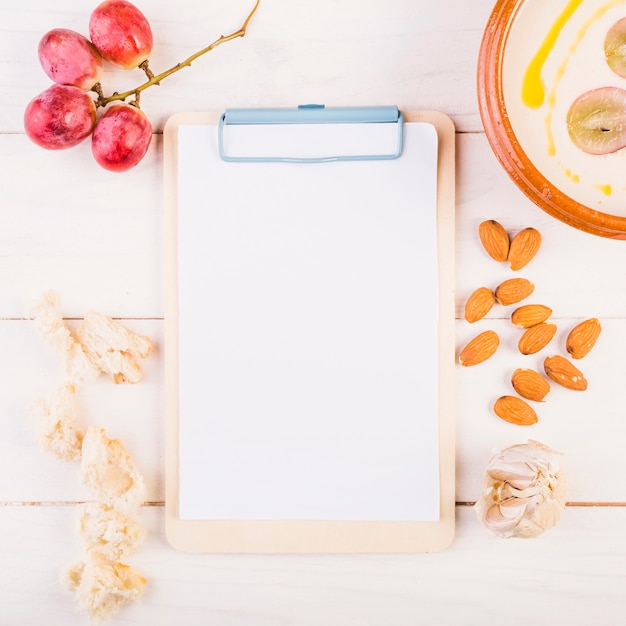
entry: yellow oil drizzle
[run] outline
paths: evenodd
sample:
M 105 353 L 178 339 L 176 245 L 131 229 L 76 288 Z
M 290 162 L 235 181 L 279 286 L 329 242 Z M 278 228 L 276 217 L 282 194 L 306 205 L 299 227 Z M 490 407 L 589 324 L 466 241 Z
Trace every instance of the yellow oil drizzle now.
M 580 182 L 580 175 L 572 172 L 570 169 L 565 169 L 564 173 L 572 182 L 576 183 Z
M 547 97 L 548 111 L 545 118 L 545 122 L 547 141 L 547 152 L 549 156 L 554 156 L 556 153 L 556 148 L 552 131 L 552 125 L 553 113 L 556 103 L 556 95 L 557 87 L 564 75 L 566 71 L 569 60 L 569 56 L 556 70 L 555 79 L 552 88 Z M 581 40 L 578 38 L 577 42 Z
M 594 188 L 598 190 L 602 193 L 607 196 L 610 196 L 612 193 L 612 186 L 609 184 L 604 184 L 600 185 L 594 185 Z
M 552 50 L 561 31 L 567 22 L 583 0 L 569 0 L 568 4 L 553 24 L 548 33 L 528 67 L 523 80 L 522 89 L 522 99 L 525 104 L 532 108 L 538 108 L 543 104 L 545 96 L 545 90 L 541 75 L 543 67 L 549 55 Z

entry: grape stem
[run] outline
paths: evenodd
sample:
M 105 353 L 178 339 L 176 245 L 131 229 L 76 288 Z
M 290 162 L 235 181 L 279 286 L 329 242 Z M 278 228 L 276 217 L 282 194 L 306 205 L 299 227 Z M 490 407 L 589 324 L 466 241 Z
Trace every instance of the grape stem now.
M 151 86 L 160 84 L 162 80 L 185 67 L 190 66 L 193 61 L 222 44 L 237 38 L 245 36 L 248 25 L 255 13 L 259 5 L 261 0 L 255 0 L 257 1 L 240 28 L 236 31 L 228 35 L 223 35 L 210 44 L 206 47 L 190 56 L 184 61 L 157 75 L 153 75 L 149 69 L 147 60 L 142 63 L 139 67 L 147 74 L 148 80 L 134 89 L 119 93 L 116 92 L 109 96 L 104 97 L 100 83 L 97 83 L 92 90 L 99 96 L 95 102 L 96 107 L 104 107 L 114 101 L 124 101 L 128 98 L 134 95 L 136 100 L 131 104 L 138 106 L 140 93 Z

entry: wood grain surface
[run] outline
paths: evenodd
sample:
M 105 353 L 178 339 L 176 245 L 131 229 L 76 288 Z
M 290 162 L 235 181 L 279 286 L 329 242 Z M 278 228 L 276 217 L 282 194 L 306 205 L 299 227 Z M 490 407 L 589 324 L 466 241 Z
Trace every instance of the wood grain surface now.
M 59 582 L 60 573 L 79 556 L 77 505 L 88 498 L 78 479 L 77 465 L 58 461 L 40 451 L 26 407 L 62 383 L 60 360 L 38 335 L 31 314 L 32 303 L 47 289 L 58 291 L 67 323 L 75 326 L 90 309 L 102 311 L 155 341 L 155 352 L 143 363 L 144 381 L 134 386 L 114 385 L 103 376 L 80 391 L 80 407 L 85 423 L 101 426 L 124 443 L 146 479 L 148 500 L 140 515 L 149 539 L 129 560 L 149 581 L 141 602 L 123 609 L 113 624 L 253 626 L 351 626 L 624 624 L 626 569 L 626 489 L 624 352 L 626 344 L 626 253 L 625 243 L 597 238 L 561 224 L 530 203 L 499 166 L 482 131 L 474 87 L 477 52 L 492 3 L 475 0 L 358 0 L 305 2 L 263 0 L 245 38 L 227 43 L 142 95 L 142 106 L 155 128 L 150 151 L 138 167 L 122 175 L 103 171 L 92 160 L 88 142 L 68 151 L 47 152 L 35 147 L 24 134 L 22 119 L 27 102 L 50 83 L 38 64 L 36 48 L 42 34 L 57 26 L 86 32 L 92 5 L 81 0 L 25 0 L 0 6 L 0 421 L 3 431 L 0 440 L 0 626 L 89 624 Z M 227 106 L 291 106 L 309 102 L 337 105 L 395 104 L 402 108 L 440 110 L 452 118 L 457 129 L 456 244 L 456 341 L 459 348 L 478 331 L 493 327 L 501 336 L 501 347 L 490 361 L 474 368 L 456 368 L 457 415 L 456 538 L 443 553 L 412 556 L 219 556 L 182 554 L 169 547 L 164 536 L 164 483 L 163 336 L 164 330 L 162 129 L 169 116 L 177 112 L 219 110 Z M 520 331 L 509 324 L 510 307 L 495 307 L 487 318 L 471 326 L 463 318 L 464 301 L 477 286 L 494 287 L 513 273 L 488 257 L 481 248 L 476 228 L 483 219 L 496 219 L 512 232 L 531 225 L 542 231 L 543 245 L 535 260 L 517 274 L 536 284 L 532 300 L 551 306 L 558 331 L 547 351 L 563 354 L 566 332 L 585 317 L 598 317 L 604 329 L 596 347 L 580 364 L 590 384 L 585 393 L 556 388 L 538 409 L 539 424 L 524 428 L 502 422 L 491 411 L 494 400 L 510 389 L 510 375 L 517 366 L 539 367 L 545 353 L 524 357 L 515 350 Z M 488 534 L 470 506 L 481 495 L 483 470 L 493 450 L 532 438 L 562 451 L 570 503 L 556 527 L 533 540 L 500 540 Z M 250 9 L 250 2 L 137 1 L 150 20 L 156 37 L 150 66 L 160 72 L 239 26 Z M 104 90 L 120 91 L 142 83 L 142 74 L 106 68 Z

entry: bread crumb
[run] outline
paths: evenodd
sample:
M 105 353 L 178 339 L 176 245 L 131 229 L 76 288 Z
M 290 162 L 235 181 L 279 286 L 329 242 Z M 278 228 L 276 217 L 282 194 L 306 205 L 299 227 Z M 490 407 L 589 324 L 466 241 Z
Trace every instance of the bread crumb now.
M 85 544 L 85 548 L 88 553 L 93 552 L 100 554 L 111 561 L 119 561 L 121 558 L 136 552 L 146 536 L 146 531 L 136 520 L 110 506 L 96 502 L 91 502 L 83 505 L 78 530 Z
M 44 451 L 52 454 L 61 460 L 68 461 L 80 461 L 84 433 L 80 425 L 76 414 L 75 401 L 76 389 L 72 384 L 63 386 L 56 390 L 46 399 L 41 399 L 32 405 L 30 412 L 35 421 L 35 427 L 37 439 L 40 446 Z
M 124 606 L 139 599 L 142 594 L 147 580 L 135 572 L 133 568 L 122 563 L 113 563 L 97 556 L 91 556 L 85 562 L 81 561 L 73 565 L 65 572 L 63 582 L 68 589 L 76 593 L 80 610 L 86 613 L 93 619 L 97 621 L 103 621 L 111 618 Z
M 66 570 L 63 574 L 62 581 L 64 585 L 67 589 L 71 591 L 75 591 L 79 587 L 85 567 L 85 562 L 77 562 Z
M 132 462 L 131 458 L 120 441 L 116 439 L 109 439 L 104 429 L 92 426 L 88 428 L 83 440 L 82 451 L 82 460 L 80 472 L 81 479 L 95 499 L 108 506 L 114 506 L 123 512 L 128 512 L 142 504 L 145 500 L 145 487 L 143 478 Z

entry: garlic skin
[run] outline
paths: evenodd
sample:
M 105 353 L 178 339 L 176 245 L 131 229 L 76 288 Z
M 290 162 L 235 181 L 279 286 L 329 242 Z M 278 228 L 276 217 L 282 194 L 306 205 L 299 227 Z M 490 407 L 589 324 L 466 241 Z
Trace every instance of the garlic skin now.
M 485 485 L 481 498 L 476 502 L 475 509 L 480 520 L 496 535 L 504 538 L 519 537 L 523 538 L 536 537 L 556 524 L 565 505 L 566 493 L 566 484 L 560 464 L 560 454 L 540 442 L 530 440 L 526 443 L 511 446 L 494 455 L 490 460 L 485 471 Z

